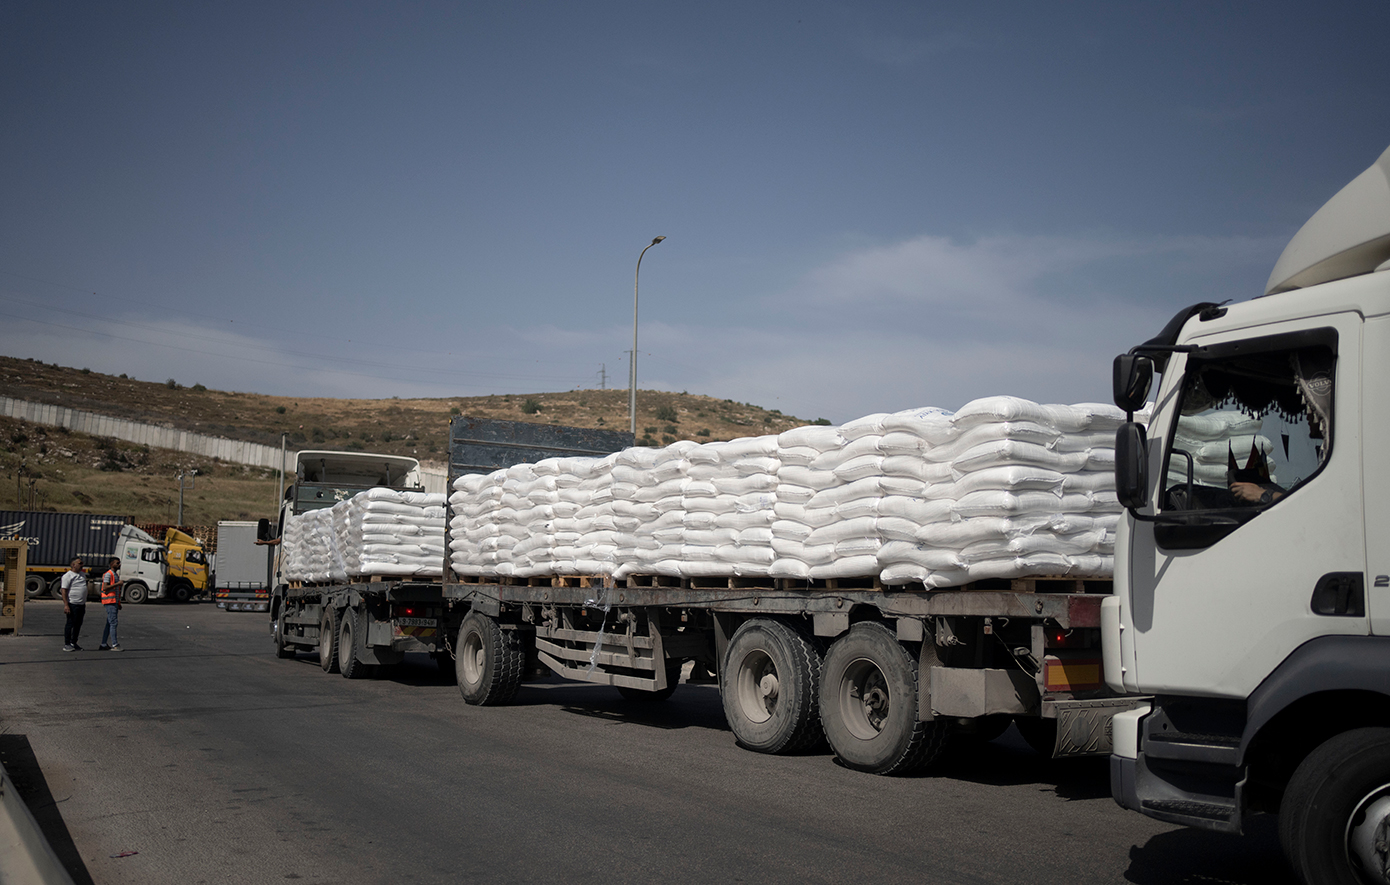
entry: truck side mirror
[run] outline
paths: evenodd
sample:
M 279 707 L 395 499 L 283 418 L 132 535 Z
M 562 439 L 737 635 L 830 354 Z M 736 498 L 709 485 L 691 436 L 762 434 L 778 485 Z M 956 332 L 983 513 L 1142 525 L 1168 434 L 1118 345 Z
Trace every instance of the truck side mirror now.
M 1120 426 L 1116 432 L 1115 455 L 1115 471 L 1116 493 L 1120 504 L 1130 510 L 1137 510 L 1148 505 L 1148 459 L 1146 435 L 1143 425 L 1130 421 Z
M 1130 415 L 1144 407 L 1152 384 L 1154 369 L 1153 362 L 1149 357 L 1127 352 L 1116 357 L 1113 366 L 1113 394 L 1115 405 Z
M 257 524 L 257 540 L 264 541 L 274 540 L 271 536 L 269 519 L 264 518 L 260 518 Z

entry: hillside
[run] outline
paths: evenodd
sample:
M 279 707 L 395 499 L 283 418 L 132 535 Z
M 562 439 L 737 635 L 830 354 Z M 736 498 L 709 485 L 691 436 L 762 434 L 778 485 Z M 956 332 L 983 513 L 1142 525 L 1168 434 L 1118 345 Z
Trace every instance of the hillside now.
M 455 415 L 622 430 L 628 428 L 627 390 L 595 390 L 432 399 L 345 399 L 272 396 L 206 389 L 202 384 L 187 386 L 176 381 L 149 382 L 8 357 L 0 357 L 0 395 L 76 408 L 203 433 L 272 445 L 278 445 L 282 431 L 289 434 L 290 448 L 316 447 L 367 450 L 416 456 L 423 461 L 443 461 L 449 416 Z M 778 432 L 810 422 L 750 404 L 685 393 L 638 391 L 638 444 L 659 446 L 679 439 L 716 440 Z
M 255 519 L 275 516 L 279 474 L 271 470 L 223 463 L 178 452 L 89 436 L 0 416 L 0 509 L 32 509 L 129 515 L 142 523 L 175 523 L 178 515 L 178 473 L 198 469 L 198 476 L 185 480 L 183 525 L 210 526 L 223 519 Z
M 291 449 L 313 447 L 412 455 L 427 463 L 444 463 L 449 415 L 456 415 L 622 430 L 627 428 L 627 390 L 597 390 L 439 399 L 365 400 L 281 397 L 213 390 L 174 381 L 151 382 L 0 356 L 0 395 L 64 406 L 208 434 L 274 445 L 287 432 Z M 185 492 L 184 525 L 210 525 L 221 519 L 251 519 L 274 515 L 277 473 L 63 430 L 0 417 L 0 508 L 66 510 L 132 515 L 140 522 L 173 522 L 177 516 L 178 472 L 199 470 L 194 489 Z M 808 422 L 748 404 L 685 393 L 639 391 L 638 444 L 663 445 L 679 439 L 716 440 L 779 432 Z

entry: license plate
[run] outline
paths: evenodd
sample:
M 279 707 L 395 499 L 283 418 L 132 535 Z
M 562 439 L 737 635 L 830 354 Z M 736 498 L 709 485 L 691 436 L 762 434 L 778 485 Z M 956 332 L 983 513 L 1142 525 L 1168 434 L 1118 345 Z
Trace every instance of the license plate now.
M 405 627 L 421 627 L 432 628 L 437 626 L 437 619 L 427 618 L 398 618 L 394 620 L 397 625 Z

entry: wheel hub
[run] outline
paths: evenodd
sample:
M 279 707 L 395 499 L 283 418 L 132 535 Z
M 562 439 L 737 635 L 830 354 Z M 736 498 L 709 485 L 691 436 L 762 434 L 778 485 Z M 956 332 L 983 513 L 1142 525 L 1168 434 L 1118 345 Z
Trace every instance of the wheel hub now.
M 1363 798 L 1350 818 L 1346 836 L 1349 856 L 1365 881 L 1382 885 L 1390 885 L 1390 784 L 1379 788 Z
M 759 689 L 765 702 L 775 702 L 779 692 L 779 682 L 775 673 L 770 672 L 763 675 L 759 683 Z

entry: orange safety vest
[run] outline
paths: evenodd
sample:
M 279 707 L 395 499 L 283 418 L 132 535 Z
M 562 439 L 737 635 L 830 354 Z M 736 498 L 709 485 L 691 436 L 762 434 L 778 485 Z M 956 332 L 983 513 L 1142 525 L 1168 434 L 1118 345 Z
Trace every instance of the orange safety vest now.
M 101 587 L 101 600 L 103 605 L 119 603 L 119 588 L 118 590 L 119 579 L 115 571 L 108 569 L 103 575 Z

